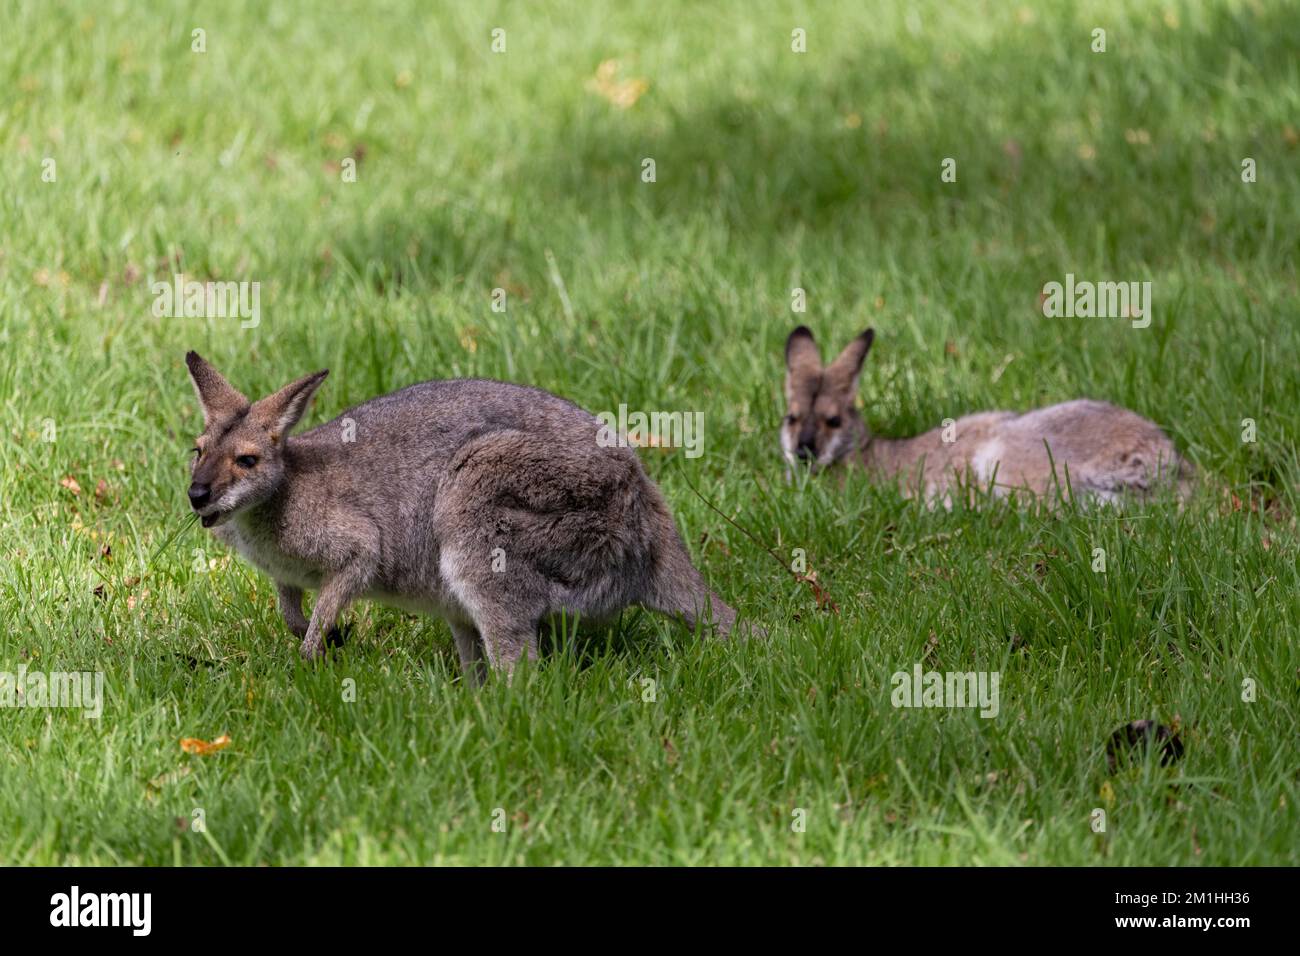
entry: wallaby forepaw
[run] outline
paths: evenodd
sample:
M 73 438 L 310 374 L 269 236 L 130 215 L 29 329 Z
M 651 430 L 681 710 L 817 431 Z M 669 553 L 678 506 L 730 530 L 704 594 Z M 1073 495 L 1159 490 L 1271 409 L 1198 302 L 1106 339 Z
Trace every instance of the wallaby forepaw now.
M 312 661 L 319 660 L 324 657 L 326 649 L 324 641 L 318 638 L 314 640 L 304 640 L 300 648 L 301 657 L 306 661 Z
M 329 648 L 342 648 L 350 638 L 352 629 L 352 625 L 348 625 L 336 626 L 330 629 L 325 638 L 325 642 Z

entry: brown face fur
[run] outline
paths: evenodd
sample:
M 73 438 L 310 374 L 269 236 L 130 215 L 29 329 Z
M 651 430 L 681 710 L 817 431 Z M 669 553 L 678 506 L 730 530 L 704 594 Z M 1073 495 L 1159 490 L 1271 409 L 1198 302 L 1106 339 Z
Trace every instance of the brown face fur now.
M 191 469 L 190 502 L 206 529 L 223 523 L 236 513 L 265 501 L 276 493 L 285 479 L 284 438 L 305 410 L 312 393 L 328 373 L 324 370 L 303 378 L 252 404 L 194 351 L 185 358 L 204 414 L 205 430 L 196 441 Z
M 785 385 L 787 412 L 780 429 L 780 441 L 783 454 L 790 465 L 806 464 L 814 468 L 823 468 L 835 463 L 866 443 L 866 428 L 854 405 L 861 368 L 874 337 L 874 330 L 867 329 L 853 340 L 828 366 L 823 367 L 819 351 L 810 330 L 800 325 L 789 336 L 785 348 L 787 370 Z

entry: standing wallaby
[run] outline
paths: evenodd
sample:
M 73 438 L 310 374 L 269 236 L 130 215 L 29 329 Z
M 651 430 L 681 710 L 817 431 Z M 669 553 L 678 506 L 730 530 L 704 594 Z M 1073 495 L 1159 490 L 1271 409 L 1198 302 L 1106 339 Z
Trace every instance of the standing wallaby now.
M 791 468 L 802 461 L 817 470 L 842 462 L 854 462 L 874 473 L 898 482 L 904 494 L 951 507 L 954 497 L 983 488 L 1001 496 L 1015 490 L 1049 498 L 1059 491 L 1104 501 L 1120 501 L 1124 496 L 1143 497 L 1171 483 L 1184 499 L 1190 488 L 1192 469 L 1157 425 L 1132 411 L 1089 399 L 1070 401 L 1021 414 L 1000 411 L 975 413 L 912 438 L 888 439 L 871 435 L 854 405 L 861 368 L 875 336 L 871 328 L 860 334 L 825 368 L 811 331 L 800 325 L 787 337 L 785 393 L 788 411 L 780 429 L 781 448 Z
M 688 554 L 664 500 L 632 449 L 598 443 L 601 421 L 569 402 L 538 389 L 488 380 L 451 380 L 420 383 L 366 402 L 323 426 L 289 436 L 328 371 L 313 373 L 252 404 L 194 351 L 185 357 L 204 415 L 204 432 L 197 440 L 188 499 L 204 525 L 276 581 L 281 612 L 307 658 L 319 658 L 340 614 L 352 600 L 364 597 L 446 618 L 451 628 L 467 680 L 481 681 L 485 662 L 510 674 L 523 653 L 535 659 L 539 626 L 563 612 L 602 622 L 634 603 L 681 618 L 689 627 L 706 620 L 724 638 L 732 629 L 736 613 L 707 587 Z M 302 613 L 303 589 L 320 589 L 309 621 Z

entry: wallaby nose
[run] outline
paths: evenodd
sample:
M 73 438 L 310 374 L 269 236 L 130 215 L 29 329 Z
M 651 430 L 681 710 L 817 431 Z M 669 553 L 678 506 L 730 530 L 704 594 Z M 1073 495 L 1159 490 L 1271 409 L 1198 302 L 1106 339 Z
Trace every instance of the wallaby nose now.
M 210 498 L 210 487 L 206 485 L 201 485 L 196 483 L 192 483 L 188 490 L 188 496 L 193 508 L 198 509 L 207 504 Z
M 796 450 L 797 457 L 802 460 L 807 460 L 815 457 L 813 449 L 810 444 L 804 444 L 800 443 Z

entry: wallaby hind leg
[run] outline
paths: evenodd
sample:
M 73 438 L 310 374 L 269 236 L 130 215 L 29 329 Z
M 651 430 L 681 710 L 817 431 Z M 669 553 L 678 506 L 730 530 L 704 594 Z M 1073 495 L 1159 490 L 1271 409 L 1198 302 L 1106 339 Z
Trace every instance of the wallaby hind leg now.
M 441 570 L 468 621 L 452 626 L 462 664 L 480 666 L 484 659 L 493 671 L 504 671 L 508 676 L 524 653 L 532 660 L 538 657 L 538 624 L 544 612 L 545 582 L 530 570 L 522 557 L 512 554 L 508 572 L 492 570 L 491 552 L 497 540 L 475 541 L 473 536 L 477 529 L 472 529 L 470 534 L 444 546 L 441 556 Z M 485 508 L 479 515 L 488 526 L 495 524 L 495 516 Z
M 477 630 L 473 625 L 462 622 L 449 622 L 460 660 L 462 672 L 467 683 L 471 686 L 481 686 L 486 677 L 488 661 L 485 652 L 484 643 Z
M 487 659 L 493 671 L 504 673 L 509 682 L 519 661 L 526 655 L 531 662 L 538 659 L 537 621 L 525 622 L 510 619 L 504 614 L 490 613 L 478 621 L 478 629 L 482 637 Z
M 540 616 L 525 587 L 523 595 L 512 588 L 503 575 L 494 575 L 495 580 L 488 582 L 466 578 L 457 579 L 453 585 L 473 623 L 457 623 L 452 629 L 467 677 L 475 685 L 481 683 L 487 669 L 511 675 L 520 659 L 526 654 L 530 660 L 538 659 L 538 628 Z

